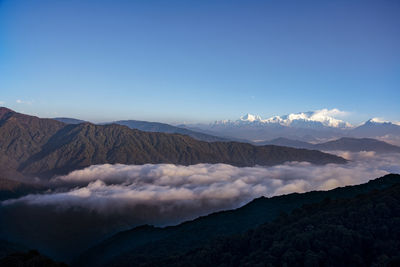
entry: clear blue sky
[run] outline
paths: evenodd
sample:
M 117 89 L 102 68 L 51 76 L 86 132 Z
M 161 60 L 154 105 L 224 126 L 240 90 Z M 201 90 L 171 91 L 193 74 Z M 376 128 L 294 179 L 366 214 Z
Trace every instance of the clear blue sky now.
M 234 119 L 247 112 L 259 114 L 264 117 L 325 108 L 335 108 L 352 112 L 349 121 L 360 121 L 374 116 L 400 121 L 400 0 L 322 1 L 284 1 L 231 1 L 150 1 L 52 0 L 44 1 L 0 0 L 0 103 L 15 110 L 45 117 L 66 116 L 99 121 L 118 119 L 139 119 L 170 122 L 185 121 L 189 122 L 212 121 L 216 119 Z

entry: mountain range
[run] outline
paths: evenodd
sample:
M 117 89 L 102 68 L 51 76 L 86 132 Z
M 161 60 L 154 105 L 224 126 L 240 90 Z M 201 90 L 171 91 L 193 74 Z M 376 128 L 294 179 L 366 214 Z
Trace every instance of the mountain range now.
M 211 142 L 227 142 L 232 141 L 245 142 L 256 145 L 271 145 L 327 151 L 332 150 L 337 150 L 357 152 L 364 151 L 372 151 L 380 153 L 396 153 L 400 151 L 400 147 L 386 142 L 371 138 L 340 137 L 335 140 L 331 140 L 327 142 L 312 143 L 296 139 L 281 137 L 270 140 L 262 141 L 254 141 L 224 136 L 218 137 L 209 132 L 204 134 L 201 129 L 197 128 L 187 129 L 185 126 L 179 127 L 163 123 L 132 120 L 124 120 L 110 123 L 103 123 L 100 125 L 116 124 L 128 126 L 129 128 L 149 132 L 173 133 L 187 135 L 197 140 Z M 366 136 L 384 134 L 387 136 L 391 134 L 387 132 L 395 132 L 398 126 L 387 122 L 381 122 L 373 120 L 369 120 L 364 124 L 352 130 L 353 132 L 357 132 L 356 136 Z M 71 124 L 78 124 L 84 122 L 83 120 L 68 118 L 54 118 L 56 120 Z M 261 120 L 259 116 L 255 116 L 248 114 L 240 120 L 252 122 Z M 301 129 L 297 129 L 297 132 L 301 132 Z M 338 133 L 335 134 L 340 136 Z
M 326 140 L 337 139 L 342 137 L 365 138 L 380 138 L 393 139 L 397 141 L 400 139 L 400 127 L 399 123 L 386 122 L 375 118 L 369 120 L 358 126 L 354 126 L 347 122 L 334 118 L 335 115 L 341 115 L 341 111 L 335 109 L 331 110 L 324 109 L 318 111 L 297 113 L 281 116 L 275 116 L 267 119 L 263 119 L 257 115 L 247 114 L 234 121 L 228 120 L 217 121 L 209 124 L 193 124 L 181 125 L 179 126 L 213 135 L 235 138 L 244 139 L 257 142 L 279 138 L 281 137 L 306 141 L 318 142 Z
M 322 110 L 296 113 L 280 116 L 274 116 L 266 119 L 262 119 L 259 115 L 246 114 L 239 119 L 235 121 L 226 120 L 220 121 L 215 121 L 212 125 L 247 125 L 251 124 L 256 125 L 277 125 L 294 127 L 305 128 L 320 128 L 324 127 L 339 128 L 350 128 L 353 126 L 349 123 L 335 118 L 331 115 L 336 115 L 344 113 L 336 109 L 330 110 L 324 109 Z
M 281 116 L 275 116 L 265 119 L 258 115 L 247 114 L 234 121 L 230 120 L 222 120 L 207 124 L 182 124 L 175 126 L 163 123 L 132 120 L 118 121 L 103 124 L 116 124 L 125 125 L 131 128 L 146 131 L 173 133 L 188 135 L 198 140 L 205 141 L 224 141 L 255 142 L 260 142 L 278 138 L 285 138 L 309 142 L 318 143 L 343 137 L 362 138 L 373 138 L 388 141 L 400 145 L 400 123 L 384 121 L 377 118 L 373 118 L 357 126 L 352 125 L 348 122 L 335 118 L 337 116 L 344 116 L 346 113 L 335 109 L 330 110 L 326 109 L 316 111 L 295 113 Z M 72 124 L 85 122 L 81 120 L 69 118 L 54 118 L 63 122 Z
M 80 169 L 91 165 L 108 163 L 113 164 L 117 163 L 126 164 L 165 163 L 188 165 L 199 163 L 225 163 L 238 166 L 270 165 L 281 164 L 287 161 L 305 161 L 316 164 L 337 163 L 346 163 L 344 159 L 336 156 L 316 151 L 275 146 L 255 146 L 247 143 L 231 142 L 209 142 L 199 141 L 185 135 L 154 132 L 146 132 L 115 124 L 105 125 L 97 125 L 89 123 L 68 124 L 52 119 L 44 119 L 15 112 L 6 108 L 0 108 L 0 177 L 6 178 L 13 177 L 29 176 L 50 177 L 56 174 L 65 174 L 73 170 Z
M 163 123 L 156 122 L 152 122 L 133 120 L 122 120 L 118 121 L 112 122 L 112 124 L 124 125 L 132 129 L 135 129 L 147 132 L 161 132 L 166 133 L 186 135 L 191 137 L 197 140 L 209 142 L 213 142 L 220 141 L 220 142 L 233 141 L 222 137 L 219 137 L 199 132 L 193 131 L 188 129 L 175 126 Z
M 224 163 L 240 167 L 260 165 L 267 166 L 277 165 L 290 161 L 305 161 L 313 164 L 347 164 L 345 159 L 322 151 L 344 150 L 356 152 L 363 151 L 373 151 L 377 153 L 400 153 L 399 147 L 371 138 L 342 137 L 332 141 L 315 143 L 283 137 L 263 142 L 236 142 L 224 137 L 219 137 L 161 123 L 137 121 L 117 121 L 113 123 L 97 124 L 69 118 L 45 119 L 19 113 L 6 108 L 0 108 L 0 200 L 7 200 L 0 205 L 1 221 L 0 264 L 42 264 L 64 266 L 35 251 L 30 251 L 26 247 L 39 249 L 57 260 L 66 260 L 74 266 L 164 266 L 245 265 L 252 266 L 267 261 L 273 264 L 301 262 L 305 265 L 320 264 L 339 257 L 343 265 L 363 265 L 396 263 L 396 252 L 400 245 L 396 237 L 400 233 L 397 228 L 400 175 L 391 174 L 361 185 L 339 188 L 328 191 L 315 191 L 301 194 L 296 193 L 268 198 L 260 197 L 237 209 L 217 212 L 172 226 L 156 227 L 127 220 L 127 213 L 103 213 L 72 204 L 83 203 L 92 187 L 101 186 L 95 194 L 107 194 L 108 190 L 123 190 L 126 181 L 119 185 L 98 181 L 83 187 L 71 188 L 48 179 L 55 176 L 99 164 L 125 164 L 168 163 L 180 165 L 190 165 L 200 163 Z M 264 123 L 270 123 L 271 128 L 312 130 L 321 134 L 328 128 L 339 133 L 346 131 L 377 132 L 376 127 L 382 127 L 394 133 L 397 129 L 395 124 L 372 120 L 361 127 L 355 128 L 337 121 L 320 119 L 323 126 L 309 126 L 300 128 L 287 120 L 295 120 L 294 116 L 280 117 L 284 122 L 276 124 L 265 122 L 260 118 L 248 116 L 241 120 L 252 121 L 232 125 L 264 129 Z M 62 209 L 58 203 L 53 206 L 35 201 L 59 198 L 66 204 L 67 199 L 73 200 Z M 314 250 L 314 242 L 319 242 L 317 247 L 322 250 Z M 75 198 L 76 191 L 83 195 Z M 24 244 L 18 246 L 8 241 Z M 145 204 L 140 212 L 146 212 Z M 316 119 L 316 115 L 305 114 Z M 362 243 L 363 250 L 357 249 Z
M 339 139 L 318 144 L 314 144 L 302 141 L 289 139 L 285 138 L 279 138 L 268 141 L 262 142 L 257 143 L 263 145 L 272 145 L 293 147 L 297 148 L 312 149 L 324 151 L 347 151 L 356 152 L 367 151 L 371 151 L 379 153 L 400 153 L 400 147 L 398 146 L 392 145 L 385 142 L 374 139 L 368 138 L 354 138 L 344 137 Z

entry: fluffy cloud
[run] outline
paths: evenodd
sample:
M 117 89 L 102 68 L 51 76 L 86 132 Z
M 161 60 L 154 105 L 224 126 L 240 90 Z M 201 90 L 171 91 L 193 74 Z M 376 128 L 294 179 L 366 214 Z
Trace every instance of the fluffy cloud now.
M 172 212 L 176 208 L 185 206 L 191 213 L 187 217 L 197 216 L 206 212 L 229 208 L 235 208 L 259 196 L 272 196 L 297 192 L 304 192 L 314 190 L 327 190 L 340 186 L 359 184 L 391 172 L 400 172 L 400 154 L 386 155 L 377 155 L 372 152 L 351 153 L 338 151 L 338 154 L 350 160 L 350 164 L 342 165 L 330 164 L 323 166 L 315 166 L 308 163 L 300 163 L 294 162 L 271 167 L 249 167 L 241 168 L 223 164 L 200 164 L 189 166 L 180 166 L 169 164 L 124 165 L 119 164 L 113 165 L 108 164 L 91 166 L 85 169 L 72 172 L 68 175 L 55 178 L 50 182 L 58 187 L 70 188 L 66 191 L 37 195 L 28 195 L 18 199 L 4 201 L 3 205 L 22 203 L 30 205 L 54 205 L 60 208 L 78 207 L 101 213 L 116 213 L 123 212 L 127 207 L 144 206 L 157 206 L 161 211 Z
M 344 117 L 350 114 L 348 113 L 350 112 L 340 110 L 335 108 L 333 109 L 323 109 L 315 111 L 313 115 L 316 116 L 323 116 L 340 117 Z
M 335 127 L 350 127 L 352 126 L 348 123 L 338 119 L 335 118 L 339 117 L 343 117 L 348 115 L 348 112 L 337 110 L 339 109 L 322 109 L 312 112 L 304 113 L 292 114 L 288 115 L 289 120 L 294 120 L 299 119 L 309 121 L 315 121 L 320 122 L 326 126 Z

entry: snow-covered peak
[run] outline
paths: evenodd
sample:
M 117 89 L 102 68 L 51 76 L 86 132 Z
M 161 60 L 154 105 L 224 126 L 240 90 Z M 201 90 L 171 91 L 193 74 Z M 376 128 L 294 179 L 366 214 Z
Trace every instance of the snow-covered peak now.
M 303 128 L 304 127 L 324 127 L 343 128 L 347 128 L 354 127 L 349 123 L 338 119 L 334 116 L 342 116 L 346 115 L 346 113 L 337 109 L 322 109 L 317 111 L 294 113 L 282 116 L 274 116 L 266 119 L 262 119 L 261 116 L 256 115 L 248 114 L 235 121 L 219 121 L 214 124 L 234 124 L 232 125 L 251 124 L 261 125 L 278 124 L 283 126 Z
M 385 119 L 374 117 L 376 118 L 372 118 L 365 122 L 365 124 L 390 124 L 400 126 L 400 122 L 394 122 L 383 120 Z
M 317 110 L 317 111 L 294 113 L 282 116 L 274 116 L 263 121 L 269 123 L 278 123 L 285 126 L 301 127 L 304 126 L 321 126 L 337 128 L 349 128 L 353 126 L 349 123 L 336 118 L 333 116 L 344 116 L 346 113 L 337 109 L 332 109 L 330 110 L 326 109 Z
M 367 121 L 367 122 L 374 123 L 391 123 L 388 121 L 386 121 L 380 118 L 374 117 L 376 118 L 372 118 Z
M 254 115 L 247 113 L 249 114 L 243 115 L 245 116 L 240 117 L 240 121 L 249 122 L 253 122 L 257 121 L 261 122 L 262 120 L 260 116 L 258 115 Z

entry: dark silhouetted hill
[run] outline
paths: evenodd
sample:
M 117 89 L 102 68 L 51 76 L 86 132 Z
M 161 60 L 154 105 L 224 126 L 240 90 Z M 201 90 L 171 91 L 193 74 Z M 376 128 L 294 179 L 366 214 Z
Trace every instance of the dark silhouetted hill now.
M 121 232 L 99 244 L 81 255 L 74 265 L 79 266 L 98 266 L 102 265 L 123 266 L 140 266 L 140 263 L 151 263 L 158 259 L 164 259 L 159 265 L 155 264 L 154 266 L 161 266 L 165 263 L 173 264 L 167 259 L 174 255 L 183 255 L 197 248 L 212 244 L 222 237 L 241 234 L 260 225 L 272 221 L 283 212 L 287 213 L 306 204 L 317 203 L 327 198 L 336 199 L 354 198 L 358 195 L 384 189 L 400 183 L 400 175 L 391 174 L 364 184 L 355 186 L 349 186 L 328 191 L 317 191 L 301 194 L 297 193 L 269 198 L 261 197 L 238 209 L 216 213 L 174 226 L 159 228 L 151 226 L 141 226 L 128 231 Z M 177 260 L 188 263 L 185 257 Z M 230 264 L 226 266 L 239 266 Z M 203 266 L 214 266 L 212 264 Z
M 272 222 L 264 224 L 246 233 L 217 240 L 205 246 L 194 249 L 181 255 L 171 254 L 158 259 L 146 261 L 137 257 L 123 256 L 111 264 L 115 266 L 400 266 L 400 183 L 385 189 L 369 191 L 370 192 L 346 199 L 335 199 L 327 198 L 320 202 L 306 205 L 292 211 L 288 216 L 285 212 Z

